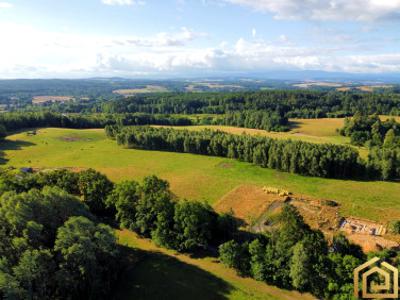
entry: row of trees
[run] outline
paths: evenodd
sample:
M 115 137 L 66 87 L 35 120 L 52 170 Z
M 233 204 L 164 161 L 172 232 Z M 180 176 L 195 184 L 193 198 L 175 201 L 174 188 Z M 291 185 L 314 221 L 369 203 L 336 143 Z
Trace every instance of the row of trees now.
M 222 132 L 209 130 L 199 131 L 177 130 L 165 128 L 137 127 L 118 127 L 108 126 L 105 131 L 109 137 L 116 139 L 118 144 L 129 148 L 139 148 L 151 150 L 160 150 L 218 156 L 238 159 L 242 161 L 251 162 L 260 166 L 298 174 L 321 177 L 342 178 L 356 177 L 364 173 L 364 166 L 361 162 L 357 151 L 349 147 L 330 144 L 317 144 L 288 140 L 278 140 L 264 137 L 245 135 L 235 135 Z
M 231 214 L 226 214 L 218 215 L 208 204 L 198 202 L 185 200 L 177 201 L 169 189 L 169 183 L 154 176 L 150 176 L 145 178 L 142 184 L 132 181 L 125 181 L 116 185 L 114 190 L 108 197 L 106 201 L 108 207 L 114 209 L 116 213 L 116 219 L 122 228 L 126 228 L 132 230 L 145 237 L 151 238 L 159 245 L 180 251 L 186 252 L 201 249 L 207 249 L 210 245 L 217 246 L 224 241 L 231 239 L 237 233 L 237 223 Z
M 221 125 L 225 125 L 245 128 L 249 128 L 260 129 L 268 131 L 285 131 L 289 130 L 289 123 L 288 118 L 284 117 L 279 112 L 259 111 L 253 111 L 246 111 L 230 112 L 226 114 L 212 117 L 203 117 L 198 120 L 198 123 L 203 124 Z
M 374 170 L 376 174 L 385 180 L 390 179 L 398 179 L 400 176 L 400 124 L 393 119 L 389 119 L 385 121 L 381 120 L 377 114 L 371 115 L 362 114 L 358 112 L 351 118 L 346 119 L 344 127 L 340 131 L 341 134 L 345 136 L 349 136 L 352 144 L 360 146 L 365 146 L 369 148 L 369 152 L 367 166 L 370 170 Z
M 228 125 L 247 128 L 263 129 L 269 131 L 284 131 L 288 130 L 288 119 L 275 112 L 247 111 L 241 112 L 234 112 L 223 115 L 213 116 L 208 117 L 202 116 L 195 119 L 191 119 L 183 116 L 169 115 L 154 115 L 142 113 L 101 114 L 103 113 L 89 114 L 64 114 L 45 111 L 39 112 L 30 112 L 4 113 L 0 115 L 0 138 L 5 136 L 9 132 L 26 128 L 45 127 L 78 128 L 103 128 L 108 125 L 116 125 L 120 126 L 135 125 L 160 125 L 183 126 L 198 124 L 211 124 Z
M 190 119 L 183 117 L 164 115 L 153 115 L 137 113 L 138 114 L 66 114 L 47 112 L 20 112 L 16 113 L 6 113 L 0 114 L 0 128 L 10 131 L 20 130 L 25 128 L 44 127 L 82 128 L 103 128 L 108 125 L 164 125 L 191 125 L 192 123 Z

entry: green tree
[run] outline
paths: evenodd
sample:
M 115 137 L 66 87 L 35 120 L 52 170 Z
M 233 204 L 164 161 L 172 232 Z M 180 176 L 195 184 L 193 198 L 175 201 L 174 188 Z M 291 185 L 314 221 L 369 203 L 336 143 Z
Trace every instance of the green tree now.
M 52 254 L 49 250 L 26 250 L 21 256 L 17 265 L 13 269 L 14 278 L 19 282 L 19 286 L 23 289 L 26 299 L 35 299 L 39 300 L 44 299 L 53 299 L 55 291 L 55 282 L 53 277 L 56 267 Z
M 388 148 L 391 149 L 396 147 L 399 146 L 399 140 L 395 133 L 394 129 L 391 129 L 386 133 L 385 137 L 384 142 L 383 144 L 384 148 Z
M 175 206 L 174 223 L 174 228 L 176 235 L 178 250 L 183 251 L 189 251 L 198 248 L 207 248 L 208 245 L 212 238 L 212 230 L 215 220 L 215 214 L 209 205 L 198 202 L 185 201 L 178 202 Z
M 328 252 L 328 247 L 323 235 L 321 232 L 317 231 L 306 235 L 303 240 L 296 244 L 293 249 L 293 255 L 291 259 L 290 270 L 290 275 L 292 279 L 292 283 L 295 288 L 301 291 L 310 291 L 315 295 L 322 297 L 327 287 L 327 280 L 329 271 L 327 266 L 328 264 L 327 256 Z
M 248 244 L 239 245 L 236 241 L 232 240 L 219 246 L 219 258 L 221 262 L 228 267 L 233 268 L 237 271 L 239 275 L 243 276 L 249 274 L 249 261 L 250 259 L 248 251 Z
M 109 195 L 106 202 L 108 208 L 112 207 L 116 212 L 115 218 L 119 223 L 121 227 L 130 229 L 134 229 L 135 218 L 136 212 L 136 206 L 141 196 L 141 191 L 140 186 L 137 182 L 133 181 L 123 181 L 123 182 L 116 184 L 113 190 Z
M 0 124 L 0 139 L 4 139 L 7 135 L 7 131 L 4 125 Z
M 173 205 L 172 200 L 172 195 L 169 189 L 169 183 L 154 176 L 150 176 L 145 178 L 141 187 L 141 197 L 137 203 L 136 207 L 135 222 L 132 226 L 134 226 L 135 231 L 144 236 L 150 237 L 152 232 L 157 229 L 157 220 L 159 215 L 170 210 Z
M 103 224 L 97 225 L 85 217 L 71 217 L 63 226 L 59 228 L 54 248 L 59 254 L 61 259 L 60 268 L 56 275 L 60 289 L 59 293 L 67 298 L 96 299 L 101 298 L 109 292 L 112 280 L 115 279 L 114 267 L 118 253 L 116 238 L 113 231 L 110 227 Z
M 267 277 L 266 271 L 267 273 L 267 271 L 265 259 L 266 259 L 266 246 L 260 239 L 256 239 L 250 243 L 249 246 L 249 251 L 251 259 L 250 260 L 250 271 L 253 278 L 260 281 L 266 281 Z
M 102 214 L 107 213 L 105 200 L 106 201 L 107 197 L 111 192 L 113 188 L 113 183 L 104 175 L 92 169 L 88 169 L 79 173 L 78 185 L 80 193 L 83 197 L 84 202 L 85 202 L 93 213 Z
M 63 169 L 61 170 L 57 170 L 49 172 L 41 172 L 36 174 L 37 179 L 38 183 L 42 186 L 55 186 L 60 188 L 66 191 L 71 194 L 78 195 L 79 191 L 78 184 L 79 175 L 80 174 Z

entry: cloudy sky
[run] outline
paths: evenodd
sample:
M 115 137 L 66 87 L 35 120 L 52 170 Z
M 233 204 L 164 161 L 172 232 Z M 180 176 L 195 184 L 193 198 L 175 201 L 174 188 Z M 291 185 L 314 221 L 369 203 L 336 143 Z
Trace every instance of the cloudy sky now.
M 50 77 L 71 78 L 102 76 L 142 77 L 157 76 L 177 76 L 211 74 L 228 74 L 296 70 L 315 70 L 356 73 L 400 73 L 400 0 L 157 0 L 0 0 L 0 78 L 46 78 Z

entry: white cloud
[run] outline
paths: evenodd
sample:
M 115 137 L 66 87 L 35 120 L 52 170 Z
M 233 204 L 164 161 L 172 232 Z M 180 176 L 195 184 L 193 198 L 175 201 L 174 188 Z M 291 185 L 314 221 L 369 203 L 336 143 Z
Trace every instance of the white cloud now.
M 0 9 L 5 8 L 9 8 L 13 7 L 13 4 L 12 4 L 8 2 L 0 2 Z
M 257 34 L 257 32 L 255 28 L 253 28 L 252 31 L 252 37 L 255 38 Z
M 140 5 L 144 5 L 145 3 L 144 1 L 138 0 L 102 0 L 102 3 L 107 5 L 116 6 L 123 6 Z
M 279 41 L 283 43 L 285 43 L 289 42 L 289 41 L 286 35 L 282 34 L 279 36 Z
M 268 12 L 273 14 L 276 19 L 299 19 L 322 20 L 347 20 L 368 21 L 381 19 L 396 18 L 400 18 L 400 0 L 317 0 L 319 1 L 311 0 L 220 0 L 227 2 L 250 7 L 258 11 Z
M 6 78 L 17 77 L 74 77 L 97 76 L 133 76 L 178 74 L 182 76 L 189 73 L 201 74 L 205 72 L 245 72 L 279 70 L 315 70 L 376 73 L 385 72 L 400 72 L 400 54 L 396 52 L 373 55 L 369 50 L 359 51 L 357 55 L 343 54 L 342 48 L 322 43 L 319 47 L 303 47 L 287 42 L 269 42 L 260 38 L 238 39 L 235 43 L 219 42 L 214 46 L 205 47 L 195 46 L 192 42 L 206 35 L 184 27 L 176 32 L 162 32 L 149 37 L 125 36 L 90 36 L 80 33 L 58 32 L 44 32 L 27 25 L 20 25 L 12 23 L 0 23 L 0 38 L 2 42 L 0 49 L 0 77 Z M 279 39 L 285 41 L 284 36 Z

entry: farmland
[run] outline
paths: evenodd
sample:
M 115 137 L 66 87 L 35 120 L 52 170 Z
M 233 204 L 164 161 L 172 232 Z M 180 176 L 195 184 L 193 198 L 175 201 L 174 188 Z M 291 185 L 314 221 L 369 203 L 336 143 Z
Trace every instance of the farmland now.
M 162 86 L 154 85 L 145 85 L 147 86 L 137 88 L 127 89 L 122 89 L 114 90 L 113 93 L 121 95 L 126 97 L 131 96 L 136 94 L 149 93 L 167 92 L 170 91 L 166 88 Z
M 38 130 L 36 135 L 28 135 L 24 132 L 9 136 L 2 146 L 3 156 L 3 162 L 5 166 L 47 168 L 67 167 L 74 168 L 94 168 L 106 174 L 114 181 L 120 181 L 124 179 L 140 179 L 149 174 L 155 174 L 169 181 L 173 192 L 183 198 L 209 202 L 213 204 L 227 193 L 242 184 L 253 184 L 261 187 L 267 185 L 289 190 L 299 195 L 306 195 L 318 198 L 335 200 L 341 204 L 340 213 L 345 216 L 363 217 L 373 220 L 385 219 L 390 220 L 400 216 L 400 207 L 399 203 L 400 185 L 396 182 L 337 180 L 301 176 L 258 167 L 251 164 L 228 159 L 188 154 L 126 149 L 118 147 L 113 140 L 108 140 L 102 130 L 80 130 L 47 128 Z
M 49 102 L 65 102 L 73 100 L 73 97 L 71 96 L 54 96 L 49 95 L 45 96 L 34 96 L 32 100 L 32 103 L 35 104 L 41 104 Z

